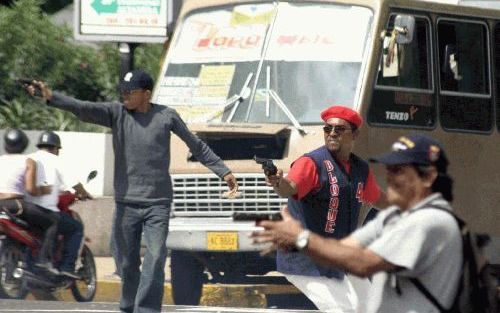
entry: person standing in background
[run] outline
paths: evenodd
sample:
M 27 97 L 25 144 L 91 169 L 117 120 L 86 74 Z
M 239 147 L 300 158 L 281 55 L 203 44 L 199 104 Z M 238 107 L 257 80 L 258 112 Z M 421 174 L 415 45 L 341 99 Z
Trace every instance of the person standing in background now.
M 372 172 L 366 162 L 352 153 L 353 148 L 363 122 L 362 118 L 356 111 L 344 106 L 334 105 L 321 112 L 321 117 L 325 124 L 323 128 L 325 144 L 299 158 L 292 164 L 287 176 L 283 178 L 283 171 L 279 169 L 277 174 L 267 177 L 267 181 L 281 197 L 288 197 L 288 208 L 292 216 L 300 221 L 304 227 L 314 233 L 327 237 L 342 239 L 355 230 L 358 224 L 359 213 L 362 203 L 368 203 L 380 207 L 385 207 L 385 195 L 381 192 Z M 326 268 L 317 264 L 303 253 L 288 251 L 277 251 L 277 268 L 323 312 L 354 313 L 358 306 L 358 298 L 352 283 L 346 276 L 342 269 Z M 358 294 L 366 291 L 368 282 L 353 279 L 358 286 Z M 306 239 L 301 237 L 297 246 L 299 250 L 303 248 L 300 243 Z M 302 237 L 308 237 L 310 232 L 304 232 Z
M 238 186 L 236 179 L 231 171 L 215 153 L 201 140 L 191 133 L 184 122 L 176 111 L 166 106 L 150 103 L 154 83 L 151 76 L 143 70 L 134 70 L 125 75 L 120 87 L 123 103 L 115 102 L 94 102 L 82 101 L 51 90 L 43 82 L 34 81 L 26 86 L 29 93 L 35 96 L 35 88 L 39 89 L 48 106 L 65 110 L 74 113 L 80 120 L 112 128 L 115 161 L 114 186 L 116 209 L 113 232 L 117 251 L 120 257 L 118 263 L 122 281 L 122 289 L 120 303 L 120 311 L 127 313 L 141 313 L 160 312 L 163 296 L 164 270 L 167 254 L 166 242 L 173 191 L 169 172 L 170 160 L 170 141 L 172 132 L 183 140 L 196 158 L 226 182 L 231 193 L 236 193 Z M 146 251 L 141 273 L 140 268 L 141 262 L 140 255 L 141 239 L 143 232 L 146 246 Z

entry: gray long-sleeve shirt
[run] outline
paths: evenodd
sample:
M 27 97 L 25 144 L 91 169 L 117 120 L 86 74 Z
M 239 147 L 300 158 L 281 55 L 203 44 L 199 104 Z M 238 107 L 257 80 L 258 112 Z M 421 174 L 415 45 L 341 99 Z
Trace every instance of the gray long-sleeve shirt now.
M 115 161 L 114 168 L 114 182 L 115 200 L 119 202 L 146 204 L 155 204 L 171 202 L 173 191 L 169 172 L 170 160 L 170 140 L 172 131 L 182 139 L 196 158 L 221 178 L 230 172 L 220 158 L 201 140 L 196 135 L 192 134 L 176 111 L 165 106 L 152 104 L 151 109 L 145 113 L 129 111 L 120 102 L 90 102 L 78 100 L 64 95 L 58 92 L 53 92 L 52 99 L 47 105 L 72 112 L 83 121 L 112 128 Z

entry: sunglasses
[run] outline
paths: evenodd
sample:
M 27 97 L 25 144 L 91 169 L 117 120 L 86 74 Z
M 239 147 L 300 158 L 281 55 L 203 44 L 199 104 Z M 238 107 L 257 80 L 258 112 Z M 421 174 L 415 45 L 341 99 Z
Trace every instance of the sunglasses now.
M 352 129 L 342 125 L 334 125 L 336 126 L 330 125 L 326 125 L 323 127 L 323 131 L 328 134 L 329 134 L 333 131 L 338 134 L 342 134 L 346 132 L 348 130 L 352 130 Z

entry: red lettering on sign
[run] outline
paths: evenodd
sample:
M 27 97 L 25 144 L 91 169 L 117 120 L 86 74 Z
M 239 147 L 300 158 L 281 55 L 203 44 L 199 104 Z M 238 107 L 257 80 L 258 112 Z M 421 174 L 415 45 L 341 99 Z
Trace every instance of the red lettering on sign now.
M 205 38 L 199 39 L 196 45 L 195 44 L 195 49 L 210 49 L 214 48 L 219 49 L 235 48 L 244 49 L 251 49 L 257 47 L 261 41 L 261 37 L 257 35 L 245 37 L 229 37 L 223 36 L 211 38 Z
M 227 43 L 228 39 L 227 37 L 218 37 L 213 40 L 213 46 L 218 47 L 222 46 L 226 46 L 226 41 Z
M 277 41 L 279 45 L 283 45 L 287 44 L 292 45 L 296 42 L 297 38 L 297 36 L 295 35 L 282 35 L 280 36 L 279 36 Z
M 229 38 L 229 40 L 227 46 L 232 48 L 236 48 L 240 46 L 241 46 L 242 42 L 242 39 L 240 38 Z
M 198 42 L 197 47 L 201 48 L 202 47 L 208 47 L 208 46 L 210 43 L 210 39 L 208 38 L 203 38 L 205 39 L 200 39 Z
M 254 47 L 258 46 L 258 45 L 260 41 L 260 36 L 258 35 L 252 35 L 254 36 L 247 37 L 245 43 L 246 47 Z M 244 47 L 243 47 L 241 48 L 246 48 Z

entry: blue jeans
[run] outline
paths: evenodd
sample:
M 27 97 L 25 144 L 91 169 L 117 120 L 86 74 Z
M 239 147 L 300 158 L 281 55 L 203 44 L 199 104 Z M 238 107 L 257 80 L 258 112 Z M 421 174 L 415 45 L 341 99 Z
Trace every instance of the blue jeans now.
M 111 230 L 109 246 L 110 252 L 114 260 L 115 264 L 115 270 L 114 274 L 116 274 L 121 277 L 120 268 L 119 264 L 121 263 L 121 255 L 119 250 L 117 249 L 116 244 L 116 239 L 114 234 L 115 230 L 116 216 L 117 209 L 116 207 L 113 213 L 112 224 L 112 230 Z
M 130 313 L 157 313 L 161 311 L 164 288 L 164 281 L 165 275 L 164 270 L 167 254 L 166 241 L 169 223 L 170 203 L 159 205 L 153 205 L 149 206 L 127 203 L 116 202 L 116 217 L 113 231 L 116 247 L 119 252 L 120 258 L 119 262 L 122 284 L 120 307 L 121 312 Z M 140 266 L 141 262 L 140 257 L 141 239 L 143 231 L 146 248 L 141 274 Z
M 82 241 L 83 237 L 83 227 L 82 223 L 78 221 L 68 214 L 63 212 L 58 213 L 54 213 L 58 215 L 58 233 L 64 236 L 62 257 L 61 262 L 59 265 L 59 269 L 62 271 L 74 272 L 75 268 L 75 264 Z

